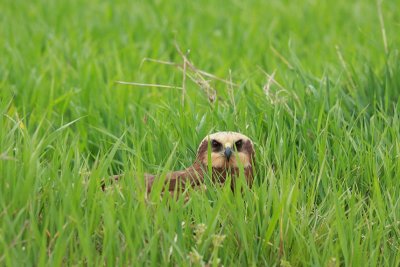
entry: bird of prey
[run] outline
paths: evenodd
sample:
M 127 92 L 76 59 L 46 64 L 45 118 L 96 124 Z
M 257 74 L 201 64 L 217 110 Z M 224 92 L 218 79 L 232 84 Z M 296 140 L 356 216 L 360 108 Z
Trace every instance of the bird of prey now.
M 185 189 L 187 185 L 195 187 L 205 184 L 205 180 L 211 170 L 211 179 L 213 183 L 225 183 L 227 177 L 231 176 L 231 187 L 233 191 L 235 186 L 235 181 L 239 176 L 240 169 L 243 168 L 245 178 L 248 185 L 251 186 L 253 181 L 253 170 L 255 154 L 253 143 L 248 137 L 240 133 L 234 132 L 216 132 L 205 137 L 201 142 L 198 148 L 196 158 L 192 165 L 183 170 L 171 172 L 166 174 L 164 184 L 163 191 L 168 191 L 172 194 L 176 191 L 181 192 Z M 153 187 L 161 177 L 149 174 L 145 174 L 147 192 L 150 193 Z M 114 180 L 118 180 L 120 176 L 113 176 Z

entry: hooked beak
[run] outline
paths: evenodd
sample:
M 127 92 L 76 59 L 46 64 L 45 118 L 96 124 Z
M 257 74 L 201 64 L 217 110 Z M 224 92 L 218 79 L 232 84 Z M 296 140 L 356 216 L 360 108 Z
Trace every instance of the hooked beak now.
M 232 151 L 230 147 L 226 147 L 224 153 L 224 154 L 228 161 L 229 161 L 230 158 L 232 154 Z

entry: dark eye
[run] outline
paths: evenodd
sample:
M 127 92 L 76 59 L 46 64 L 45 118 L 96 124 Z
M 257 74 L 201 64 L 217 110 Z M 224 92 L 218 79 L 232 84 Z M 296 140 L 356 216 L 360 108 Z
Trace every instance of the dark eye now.
M 237 140 L 239 141 L 235 142 L 235 146 L 237 150 L 240 150 L 242 146 L 243 142 L 242 140 Z
M 222 144 L 215 140 L 212 140 L 212 144 L 211 142 L 213 148 L 219 148 L 221 145 Z

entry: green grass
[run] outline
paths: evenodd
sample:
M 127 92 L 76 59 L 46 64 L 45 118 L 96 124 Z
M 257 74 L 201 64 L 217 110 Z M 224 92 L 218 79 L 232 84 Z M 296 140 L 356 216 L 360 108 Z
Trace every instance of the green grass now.
M 380 14 L 375 1 L 130 1 L 40 1 L 4 0 L 0 5 L 0 265 L 12 266 L 107 265 L 209 265 L 298 266 L 400 266 L 400 261 L 400 54 L 400 24 L 399 1 L 383 1 Z M 228 187 L 192 192 L 190 202 L 180 198 L 176 201 L 153 194 L 146 201 L 141 177 L 144 172 L 159 173 L 183 168 L 193 162 L 198 144 L 205 134 L 221 130 L 240 131 L 253 139 L 256 147 L 256 183 L 251 190 L 245 188 L 242 194 L 233 194 Z M 176 68 L 141 60 L 148 58 L 183 63 L 175 47 L 176 41 L 184 52 L 190 49 L 189 60 L 201 69 L 225 79 L 231 78 L 238 85 L 231 90 L 224 82 L 210 81 L 217 92 L 217 100 L 211 104 L 201 87 L 187 79 L 184 105 L 181 90 L 117 85 L 117 80 L 182 86 L 182 73 Z M 125 173 L 127 178 L 103 193 L 99 187 L 101 179 L 115 173 Z M 264 72 L 274 76 L 279 85 L 271 83 L 267 95 L 262 89 L 269 79 Z

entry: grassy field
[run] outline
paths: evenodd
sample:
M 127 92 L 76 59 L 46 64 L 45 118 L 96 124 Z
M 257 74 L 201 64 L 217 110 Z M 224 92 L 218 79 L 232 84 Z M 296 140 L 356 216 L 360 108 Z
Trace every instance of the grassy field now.
M 3 0 L 0 6 L 0 266 L 84 265 L 131 266 L 202 266 L 280 266 L 400 266 L 400 54 L 400 22 L 399 1 L 279 1 L 99 1 L 41 1 Z M 192 164 L 199 141 L 209 133 L 222 130 L 239 131 L 253 139 L 256 147 L 256 183 L 252 189 L 245 188 L 242 194 L 233 194 L 227 186 L 192 192 L 190 201 L 160 198 L 157 192 L 145 198 L 142 176 L 144 172 L 157 173 L 181 169 Z M 100 189 L 101 178 L 123 172 L 127 177 L 103 193 Z M 158 88 L 116 84 L 121 81 L 169 85 L 178 88 Z M 217 80 L 198 70 L 202 70 L 225 80 Z M 173 62 L 178 65 L 165 65 L 161 61 Z M 188 57 L 185 61 L 176 46 Z

